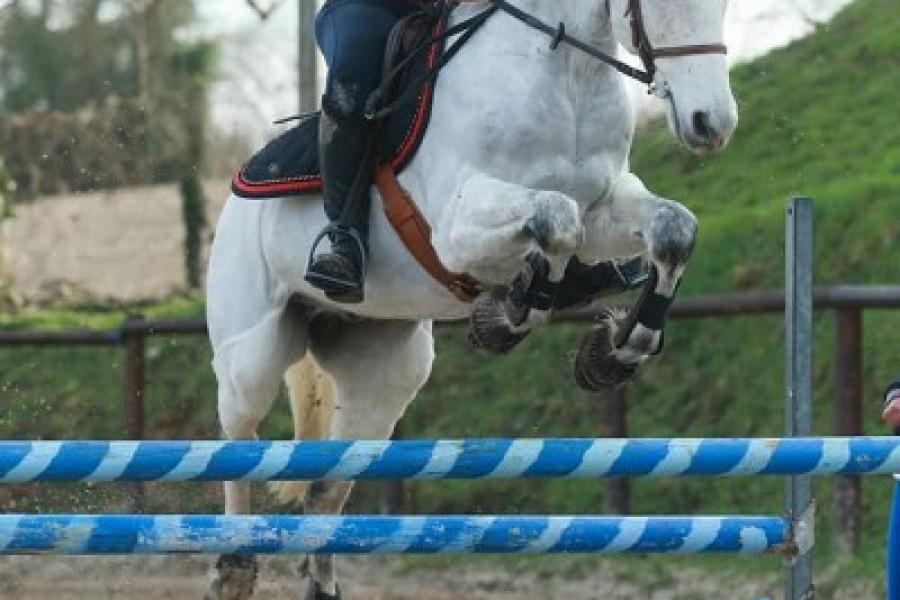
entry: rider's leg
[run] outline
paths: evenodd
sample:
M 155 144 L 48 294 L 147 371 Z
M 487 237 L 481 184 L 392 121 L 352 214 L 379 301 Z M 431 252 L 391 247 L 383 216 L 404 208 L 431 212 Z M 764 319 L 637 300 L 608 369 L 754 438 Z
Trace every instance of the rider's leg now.
M 324 183 L 323 193 L 326 213 L 333 225 L 327 229 L 331 250 L 314 256 L 306 279 L 336 301 L 359 302 L 363 297 L 374 151 L 373 124 L 365 118 L 365 104 L 370 94 L 380 83 L 387 37 L 398 20 L 413 9 L 398 2 L 374 0 L 329 0 L 317 16 L 316 36 L 329 68 L 324 98 L 320 134 L 320 160 Z
M 362 302 L 367 251 L 368 223 L 370 208 L 370 191 L 372 180 L 373 152 L 372 125 L 367 120 L 341 116 L 326 104 L 323 108 L 320 124 L 320 163 L 323 176 L 323 195 L 325 212 L 332 224 L 326 229 L 331 251 L 321 253 L 316 249 L 306 276 L 308 282 L 324 291 L 333 300 L 347 302 Z

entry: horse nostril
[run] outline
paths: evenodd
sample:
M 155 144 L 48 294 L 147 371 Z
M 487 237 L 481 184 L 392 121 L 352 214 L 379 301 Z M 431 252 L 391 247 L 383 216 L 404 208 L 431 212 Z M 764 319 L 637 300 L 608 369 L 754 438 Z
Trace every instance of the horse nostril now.
M 693 115 L 692 122 L 696 135 L 705 140 L 711 140 L 715 138 L 716 133 L 711 123 L 710 114 L 705 111 L 696 111 Z

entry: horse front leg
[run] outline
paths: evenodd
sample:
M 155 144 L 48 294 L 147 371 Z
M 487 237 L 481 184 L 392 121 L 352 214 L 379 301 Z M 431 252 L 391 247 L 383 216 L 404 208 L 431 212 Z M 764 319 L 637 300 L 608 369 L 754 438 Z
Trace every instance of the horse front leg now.
M 697 220 L 691 212 L 679 203 L 664 199 L 650 193 L 636 176 L 628 173 L 619 180 L 610 197 L 585 217 L 588 236 L 582 252 L 592 260 L 641 254 L 645 254 L 649 260 L 651 273 L 639 299 L 627 314 L 621 314 L 611 311 L 601 316 L 600 323 L 584 338 L 575 361 L 575 377 L 581 388 L 593 392 L 617 388 L 629 382 L 640 364 L 662 351 L 666 318 L 693 250 L 697 234 Z
M 549 319 L 559 285 L 565 274 L 567 264 L 583 240 L 583 228 L 578 205 L 570 196 L 556 192 L 538 191 L 480 174 L 467 179 L 456 192 L 434 241 L 451 270 L 470 273 L 492 287 L 474 302 L 469 339 L 478 347 L 494 353 L 508 352 L 526 337 L 531 330 Z

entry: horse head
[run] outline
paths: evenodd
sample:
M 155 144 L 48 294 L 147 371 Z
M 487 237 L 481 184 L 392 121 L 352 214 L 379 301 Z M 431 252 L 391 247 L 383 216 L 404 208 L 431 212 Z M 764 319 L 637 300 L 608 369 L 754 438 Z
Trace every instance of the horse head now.
M 738 120 L 737 106 L 731 90 L 724 38 L 724 21 L 728 0 L 607 0 L 614 37 L 627 51 L 639 56 L 653 79 L 655 93 L 666 100 L 669 127 L 681 142 L 698 154 L 723 148 L 734 133 Z

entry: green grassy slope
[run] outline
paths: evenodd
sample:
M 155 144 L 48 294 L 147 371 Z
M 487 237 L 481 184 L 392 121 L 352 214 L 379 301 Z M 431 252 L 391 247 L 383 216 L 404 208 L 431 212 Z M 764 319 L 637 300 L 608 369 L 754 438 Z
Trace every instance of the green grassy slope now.
M 734 86 L 741 105 L 742 126 L 726 153 L 698 159 L 677 146 L 661 125 L 642 135 L 634 152 L 634 169 L 655 192 L 683 201 L 701 217 L 701 239 L 682 291 L 686 294 L 780 286 L 783 275 L 783 214 L 785 198 L 798 192 L 818 199 L 817 282 L 896 282 L 900 277 L 900 136 L 896 90 L 900 88 L 900 6 L 893 0 L 858 0 L 817 34 L 734 71 Z M 778 435 L 782 430 L 782 324 L 778 317 L 672 322 L 665 354 L 642 371 L 630 393 L 632 434 L 642 436 L 733 436 Z M 567 325 L 541 331 L 510 356 L 490 360 L 470 350 L 461 330 L 441 330 L 435 375 L 404 422 L 405 436 L 597 436 L 602 430 L 600 402 L 577 391 L 571 376 L 571 355 L 585 328 Z M 45 350 L 0 349 L 0 437 L 116 437 L 121 430 L 121 353 L 114 350 L 71 349 Z M 204 340 L 162 339 L 152 341 L 149 356 L 150 429 L 153 437 L 214 437 L 214 387 Z M 602 486 L 594 482 L 439 482 L 413 485 L 416 510 L 463 512 L 596 512 L 602 504 Z M 635 511 L 650 513 L 780 513 L 782 482 L 778 479 L 636 481 Z M 900 366 L 900 313 L 867 313 L 865 387 L 871 399 L 866 416 L 870 432 L 884 431 L 877 425 L 877 391 Z M 52 497 L 33 495 L 33 488 L 0 489 L 0 502 L 11 497 L 20 508 L 73 509 L 118 505 L 122 498 L 115 489 L 97 485 L 89 490 L 62 488 Z M 816 428 L 822 434 L 832 431 L 834 328 L 829 314 L 817 317 Z M 864 558 L 848 568 L 876 577 L 880 569 L 889 480 L 867 482 Z M 24 325 L 115 324 L 120 317 L 54 313 L 30 318 Z M 186 511 L 215 508 L 219 492 L 207 486 L 204 493 L 178 497 L 178 507 Z M 822 510 L 819 552 L 828 555 L 828 481 L 818 482 Z M 265 427 L 264 436 L 288 436 L 290 426 L 283 401 Z M 180 302 L 158 309 L 175 315 L 200 314 L 198 303 Z M 153 496 L 151 508 L 171 511 L 174 488 L 164 487 L 166 493 Z M 767 561 L 757 568 L 773 570 L 776 561 Z

